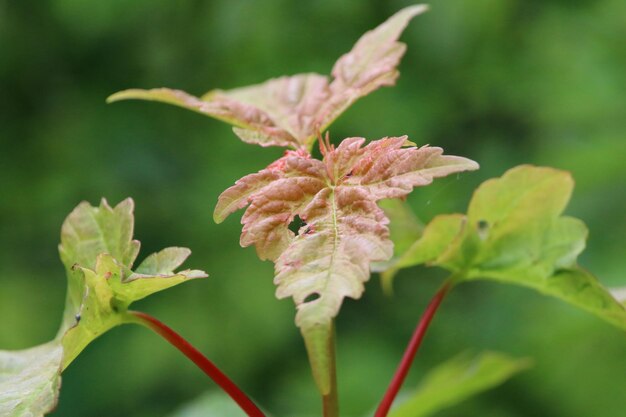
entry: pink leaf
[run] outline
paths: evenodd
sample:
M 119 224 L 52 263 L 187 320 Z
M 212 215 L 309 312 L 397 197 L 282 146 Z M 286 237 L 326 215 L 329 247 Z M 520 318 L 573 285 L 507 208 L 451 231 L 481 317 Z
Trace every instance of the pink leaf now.
M 415 16 L 427 10 L 427 6 L 417 5 L 401 10 L 379 26 L 361 37 L 350 52 L 342 56 L 336 63 L 332 71 L 332 83 L 327 76 L 312 73 L 308 73 L 271 79 L 261 84 L 229 90 L 213 90 L 199 98 L 178 90 L 164 88 L 148 90 L 132 89 L 119 92 L 109 97 L 108 102 L 129 99 L 139 99 L 163 102 L 183 107 L 234 125 L 233 131 L 245 142 L 266 146 L 277 146 L 309 150 L 320 132 L 325 130 L 334 120 L 358 99 L 383 86 L 393 85 L 398 75 L 397 67 L 405 51 L 405 45 L 397 41 L 410 20 Z
M 376 203 L 379 199 L 405 196 L 415 187 L 429 184 L 435 178 L 458 172 L 477 169 L 478 164 L 465 158 L 442 155 L 442 149 L 434 147 L 405 147 L 407 137 L 393 137 L 374 141 L 365 146 L 364 138 L 350 138 L 343 141 L 336 149 L 327 142 L 322 144 L 323 161 L 313 159 L 304 151 L 291 151 L 262 171 L 244 177 L 220 196 L 214 217 L 220 221 L 238 208 L 248 207 L 242 219 L 243 229 L 241 240 L 243 246 L 255 245 L 260 258 L 275 261 L 277 292 L 279 298 L 292 296 L 298 308 L 296 323 L 305 330 L 321 325 L 327 325 L 338 312 L 344 297 L 359 298 L 370 275 L 370 263 L 390 259 L 394 247 L 389 239 L 388 220 Z M 288 227 L 297 215 L 304 223 L 296 235 Z

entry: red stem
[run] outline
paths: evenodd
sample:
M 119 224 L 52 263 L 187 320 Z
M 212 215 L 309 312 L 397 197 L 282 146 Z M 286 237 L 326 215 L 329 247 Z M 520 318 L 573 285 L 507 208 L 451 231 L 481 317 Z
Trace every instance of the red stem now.
M 401 361 L 383 398 L 376 412 L 375 417 L 386 417 L 397 394 L 407 375 L 409 370 L 433 317 L 451 286 L 451 282 L 446 282 L 439 290 L 432 299 L 420 320 L 405 351 Z
M 134 311 L 128 311 L 131 315 L 138 319 L 140 323 L 146 326 L 161 336 L 185 355 L 226 392 L 242 409 L 250 417 L 265 417 L 264 413 L 257 407 L 247 395 L 243 392 L 215 365 L 181 336 L 169 327 L 155 318 L 145 313 Z

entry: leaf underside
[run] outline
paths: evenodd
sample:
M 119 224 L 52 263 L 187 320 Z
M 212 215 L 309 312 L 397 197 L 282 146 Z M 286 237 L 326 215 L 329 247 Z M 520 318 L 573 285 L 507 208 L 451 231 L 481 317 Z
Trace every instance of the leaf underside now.
M 207 277 L 203 271 L 188 270 L 174 273 L 191 252 L 185 248 L 169 248 L 147 257 L 134 273 L 131 269 L 139 251 L 139 242 L 132 239 L 134 220 L 132 199 L 127 199 L 113 208 L 103 199 L 99 207 L 93 207 L 84 201 L 66 219 L 62 228 L 59 252 L 67 271 L 68 287 L 64 317 L 56 338 L 45 345 L 21 351 L 0 351 L 0 390 L 3 394 L 0 404 L 0 416 L 41 416 L 53 409 L 56 405 L 62 372 L 90 342 L 113 327 L 132 321 L 126 313 L 129 305 L 133 302 L 154 293 L 194 278 Z
M 376 204 L 377 200 L 404 197 L 415 187 L 430 184 L 433 179 L 454 173 L 479 168 L 475 162 L 461 157 L 442 155 L 442 149 L 434 147 L 404 147 L 407 137 L 393 137 L 371 142 L 364 146 L 364 138 L 347 138 L 336 149 L 328 144 L 322 148 L 323 160 L 314 159 L 302 151 L 291 151 L 262 171 L 242 178 L 220 196 L 213 216 L 218 223 L 235 210 L 249 206 L 242 218 L 243 229 L 241 237 L 242 246 L 255 245 L 260 258 L 274 261 L 278 298 L 293 297 L 297 307 L 296 324 L 301 328 L 310 351 L 314 345 L 324 351 L 326 344 L 323 338 L 329 331 L 332 319 L 336 316 L 345 297 L 359 298 L 370 275 L 370 263 L 377 261 L 385 261 L 391 257 L 393 249 L 387 226 L 388 220 L 384 213 Z M 305 223 L 296 234 L 288 228 L 297 215 Z
M 59 341 L 53 341 L 43 345 L 18 351 L 0 351 L 0 416 L 9 417 L 24 417 L 41 416 L 53 410 L 56 404 L 61 382 L 60 372 L 63 350 Z
M 235 133 L 245 142 L 266 146 L 278 146 L 309 150 L 315 141 L 319 132 L 323 132 L 331 123 L 358 99 L 384 86 L 393 86 L 399 74 L 397 67 L 406 49 L 405 44 L 397 41 L 411 19 L 427 10 L 426 5 L 414 5 L 401 10 L 375 29 L 364 34 L 349 52 L 340 57 L 332 69 L 332 79 L 320 74 L 308 73 L 271 79 L 261 84 L 229 90 L 213 90 L 201 97 L 196 97 L 183 91 L 164 88 L 146 90 L 132 89 L 119 92 L 109 97 L 108 102 L 130 99 L 138 99 L 162 102 L 185 108 L 233 124 Z
M 579 267 L 576 260 L 584 248 L 588 230 L 580 220 L 562 215 L 573 191 L 573 181 L 569 173 L 551 168 L 520 166 L 507 171 L 502 177 L 486 181 L 476 191 L 470 203 L 467 216 L 461 214 L 437 216 L 427 225 L 421 237 L 385 273 L 388 277 L 394 275 L 398 269 L 424 263 L 445 268 L 455 273 L 463 280 L 486 279 L 528 287 L 563 300 L 588 311 L 626 330 L 626 308 L 607 291 L 593 275 Z

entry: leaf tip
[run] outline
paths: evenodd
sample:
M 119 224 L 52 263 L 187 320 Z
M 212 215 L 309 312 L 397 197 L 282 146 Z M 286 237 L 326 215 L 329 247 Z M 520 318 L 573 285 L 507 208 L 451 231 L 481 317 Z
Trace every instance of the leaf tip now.
M 119 91 L 108 96 L 105 101 L 108 104 L 114 103 L 114 102 L 138 98 L 137 96 L 142 94 L 145 90 L 137 89 L 129 89 L 125 90 Z
M 220 224 L 225 220 L 226 216 L 225 216 L 220 212 L 218 212 L 217 207 L 213 214 L 213 219 L 216 224 Z

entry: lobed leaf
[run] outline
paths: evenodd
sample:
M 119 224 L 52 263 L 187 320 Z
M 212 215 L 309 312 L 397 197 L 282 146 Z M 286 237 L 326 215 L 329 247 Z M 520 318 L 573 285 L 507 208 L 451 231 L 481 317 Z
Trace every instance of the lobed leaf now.
M 336 316 L 345 297 L 359 298 L 364 290 L 364 282 L 369 279 L 371 262 L 388 260 L 392 254 L 392 243 L 389 239 L 388 220 L 375 201 L 385 198 L 405 196 L 416 186 L 428 185 L 435 178 L 462 171 L 477 169 L 479 165 L 467 159 L 442 155 L 442 149 L 433 147 L 405 147 L 407 137 L 394 137 L 371 142 L 364 146 L 364 138 L 350 138 L 343 141 L 336 149 L 328 144 L 322 146 L 323 160 L 312 159 L 307 153 L 300 151 L 289 151 L 266 169 L 243 178 L 220 196 L 215 212 L 215 219 L 220 220 L 237 208 L 248 207 L 242 219 L 243 229 L 241 237 L 242 246 L 255 245 L 260 258 L 274 260 L 278 298 L 293 297 L 297 308 L 296 323 L 301 329 L 306 340 L 310 355 L 320 363 L 327 361 L 325 339 L 330 333 L 332 319 Z M 323 393 L 327 386 L 325 367 L 321 366 L 313 372 Z M 297 216 L 305 223 L 296 234 L 289 229 L 290 224 Z
M 174 272 L 191 253 L 187 248 L 169 248 L 147 257 L 134 273 L 131 268 L 139 250 L 140 243 L 132 238 L 134 221 L 132 199 L 127 199 L 112 209 L 104 199 L 98 208 L 82 202 L 66 219 L 62 228 L 59 250 L 63 262 L 67 269 L 68 289 L 64 317 L 56 338 L 48 344 L 26 350 L 14 352 L 0 351 L 0 390 L 3 394 L 0 404 L 0 416 L 42 416 L 54 408 L 60 386 L 60 374 L 78 355 L 86 346 L 99 336 L 117 325 L 134 321 L 126 312 L 132 302 L 190 279 L 206 277 L 204 271 L 190 270 Z
M 132 199 L 126 199 L 114 208 L 110 207 L 104 198 L 99 207 L 92 207 L 88 202 L 83 202 L 71 212 L 63 224 L 61 234 L 61 243 L 59 247 L 60 257 L 67 269 L 71 269 L 76 264 L 89 268 L 94 268 L 97 256 L 103 253 L 107 253 L 114 257 L 127 266 L 131 267 L 139 252 L 139 242 L 132 239 L 133 231 L 133 216 L 134 204 Z
M 405 45 L 396 41 L 411 19 L 427 10 L 427 6 L 417 5 L 401 10 L 375 29 L 366 33 L 356 44 L 351 51 L 338 60 L 332 70 L 332 82 L 327 76 L 311 73 L 276 78 L 257 85 L 229 90 L 213 90 L 199 98 L 179 90 L 163 88 L 146 90 L 132 89 L 115 93 L 108 98 L 107 102 L 134 99 L 157 101 L 182 107 L 235 125 L 233 131 L 245 142 L 266 146 L 280 146 L 298 149 L 310 149 L 320 131 L 324 130 L 342 113 L 358 99 L 383 86 L 393 85 L 398 75 L 397 67 L 405 51 Z
M 383 86 L 393 86 L 399 75 L 397 68 L 406 50 L 406 44 L 396 41 L 400 36 L 412 18 L 428 10 L 428 5 L 413 5 L 399 11 L 378 27 L 366 33 L 359 39 L 350 52 L 343 55 L 335 64 L 332 70 L 333 80 L 329 86 L 331 93 L 330 97 L 320 114 L 320 125 L 323 131 L 338 117 L 359 98 L 367 95 Z
M 113 208 L 103 199 L 99 207 L 93 207 L 87 203 L 81 203 L 68 217 L 63 225 L 59 250 L 66 266 L 71 265 L 68 271 L 68 296 L 65 309 L 65 318 L 59 334 L 63 341 L 64 353 L 64 369 L 93 340 L 113 327 L 128 321 L 126 311 L 131 303 L 154 293 L 177 285 L 190 279 L 207 277 L 203 271 L 189 270 L 174 272 L 189 256 L 190 250 L 186 248 L 168 248 L 147 257 L 134 273 L 131 269 L 141 244 L 132 238 L 134 223 L 133 212 L 134 202 L 129 198 Z
M 515 359 L 503 354 L 494 352 L 484 352 L 473 357 L 467 354 L 460 355 L 438 366 L 427 374 L 416 392 L 389 413 L 389 417 L 423 417 L 433 415 L 439 411 L 459 403 L 475 395 L 502 384 L 516 374 L 528 368 L 532 364 L 527 358 Z
M 562 215 L 573 190 L 573 181 L 569 173 L 550 168 L 520 166 L 506 172 L 502 177 L 486 181 L 476 191 L 470 203 L 467 215 L 438 216 L 427 226 L 423 235 L 387 273 L 393 275 L 397 269 L 423 263 L 440 266 L 454 272 L 460 280 L 487 279 L 530 287 L 542 293 L 556 297 L 588 311 L 626 330 L 626 308 L 621 304 L 589 273 L 577 266 L 576 258 L 584 249 L 587 232 L 585 225 L 579 220 Z

